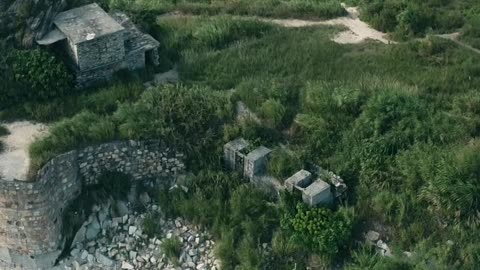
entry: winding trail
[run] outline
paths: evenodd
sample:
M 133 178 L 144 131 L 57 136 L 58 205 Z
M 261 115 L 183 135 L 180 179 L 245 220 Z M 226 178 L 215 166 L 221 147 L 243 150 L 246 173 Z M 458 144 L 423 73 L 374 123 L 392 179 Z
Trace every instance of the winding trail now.
M 340 44 L 357 44 L 369 40 L 374 40 L 386 44 L 397 43 L 388 39 L 387 38 L 387 34 L 376 30 L 366 23 L 359 19 L 359 12 L 357 7 L 348 7 L 344 6 L 348 13 L 346 16 L 328 20 L 313 20 L 291 19 L 279 19 L 250 16 L 233 16 L 242 19 L 255 19 L 263 22 L 270 23 L 289 28 L 295 28 L 317 26 L 345 26 L 348 30 L 340 32 L 332 38 L 333 41 Z M 158 19 L 173 17 L 194 17 L 198 15 L 188 15 L 177 12 L 173 12 L 171 13 L 165 14 L 158 16 Z
M 260 18 L 261 21 L 273 23 L 285 27 L 293 27 L 291 28 L 303 27 L 327 25 L 339 25 L 344 26 L 349 29 L 338 33 L 332 40 L 341 44 L 355 44 L 363 42 L 369 39 L 378 41 L 386 44 L 395 43 L 395 42 L 388 40 L 385 33 L 379 31 L 374 29 L 366 23 L 360 20 L 358 8 L 354 7 L 345 7 L 348 13 L 348 16 L 322 21 L 317 21 L 293 19 L 276 19 Z

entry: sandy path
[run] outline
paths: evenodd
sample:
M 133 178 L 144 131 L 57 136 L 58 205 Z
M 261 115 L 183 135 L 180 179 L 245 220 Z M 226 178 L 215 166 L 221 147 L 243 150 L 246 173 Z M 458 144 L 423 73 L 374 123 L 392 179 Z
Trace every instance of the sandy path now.
M 20 180 L 26 180 L 28 169 L 29 169 L 30 161 L 28 153 L 28 147 L 35 139 L 47 135 L 47 127 L 42 124 L 36 124 L 26 121 L 9 123 L 4 125 L 10 132 L 10 134 L 0 138 L 6 145 L 6 150 L 2 153 L 0 153 L 0 176 L 2 179 L 11 180 L 15 179 Z
M 347 16 L 324 21 L 314 21 L 294 19 L 273 19 L 261 18 L 262 21 L 273 23 L 285 27 L 302 27 L 326 25 L 339 25 L 344 26 L 349 29 L 349 30 L 338 33 L 332 40 L 341 44 L 354 44 L 362 42 L 369 39 L 379 41 L 386 44 L 394 43 L 386 39 L 386 34 L 374 29 L 364 22 L 359 19 L 359 13 L 357 7 L 349 7 L 345 9 L 349 12 Z
M 388 40 L 385 33 L 375 30 L 366 23 L 359 19 L 359 12 L 357 7 L 348 7 L 344 4 L 342 4 L 348 12 L 347 16 L 328 20 L 320 21 L 296 19 L 281 19 L 263 18 L 248 16 L 235 16 L 233 17 L 248 19 L 257 19 L 261 21 L 271 23 L 285 27 L 296 28 L 302 27 L 317 26 L 331 25 L 333 26 L 338 25 L 346 27 L 348 30 L 340 32 L 331 39 L 335 42 L 342 44 L 355 44 L 363 42 L 367 40 L 375 40 L 386 44 L 395 43 L 395 42 Z M 179 12 L 173 12 L 171 13 L 165 14 L 158 16 L 158 19 L 171 17 L 194 16 L 196 15 L 186 15 Z

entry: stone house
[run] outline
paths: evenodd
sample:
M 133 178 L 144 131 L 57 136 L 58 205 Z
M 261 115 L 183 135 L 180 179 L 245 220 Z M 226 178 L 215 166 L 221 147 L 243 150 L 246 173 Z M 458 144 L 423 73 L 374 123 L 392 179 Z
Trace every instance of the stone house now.
M 144 68 L 148 60 L 153 64 L 158 66 L 158 52 L 159 42 L 149 35 L 141 32 L 129 19 L 125 14 L 119 12 L 108 14 L 98 4 L 94 3 L 62 12 L 55 17 L 53 29 L 43 37 L 36 42 L 41 45 L 50 45 L 54 44 L 62 50 L 67 58 L 67 62 L 74 71 L 76 75 L 78 87 L 86 87 L 110 79 L 115 72 L 122 69 L 134 70 Z

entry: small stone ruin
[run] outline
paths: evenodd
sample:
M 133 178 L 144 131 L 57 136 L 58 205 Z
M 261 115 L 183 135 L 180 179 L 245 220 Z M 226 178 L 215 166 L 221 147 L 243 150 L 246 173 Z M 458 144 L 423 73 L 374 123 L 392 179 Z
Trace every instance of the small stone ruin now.
M 224 159 L 227 167 L 231 170 L 236 171 L 251 182 L 257 184 L 268 187 L 272 187 L 276 192 L 283 190 L 290 192 L 299 192 L 304 202 L 311 207 L 321 205 L 332 205 L 337 200 L 344 196 L 347 188 L 343 181 L 340 177 L 329 171 L 322 169 L 321 167 L 315 166 L 309 171 L 302 169 L 284 181 L 284 186 L 276 179 L 267 175 L 267 167 L 270 155 L 272 150 L 263 146 L 252 149 L 248 141 L 242 138 L 238 138 L 224 145 Z

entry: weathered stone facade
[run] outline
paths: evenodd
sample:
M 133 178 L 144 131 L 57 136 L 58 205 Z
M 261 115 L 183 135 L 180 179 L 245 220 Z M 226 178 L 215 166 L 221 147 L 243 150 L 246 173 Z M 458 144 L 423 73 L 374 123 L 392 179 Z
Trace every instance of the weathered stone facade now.
M 130 175 L 136 180 L 148 178 L 163 178 L 172 177 L 184 170 L 183 155 L 166 146 L 162 142 L 154 140 L 141 142 L 130 141 L 109 143 L 80 150 L 75 150 L 59 156 L 48 162 L 38 173 L 36 181 L 29 182 L 21 181 L 0 181 L 0 253 L 10 252 L 7 257 L 4 253 L 0 259 L 0 265 L 10 265 L 27 261 L 23 258 L 15 260 L 13 254 L 19 254 L 31 258 L 33 264 L 36 256 L 60 251 L 63 245 L 62 228 L 63 209 L 80 194 L 82 186 L 94 184 L 100 174 L 106 171 L 119 171 Z M 19 269 L 29 269 L 26 266 Z
M 69 57 L 68 62 L 76 74 L 78 88 L 87 87 L 94 84 L 108 80 L 112 77 L 114 73 L 122 69 L 134 70 L 144 68 L 147 56 L 152 64 L 158 65 L 158 50 L 159 42 L 149 35 L 141 32 L 129 19 L 124 13 L 118 12 L 108 15 L 98 4 L 91 4 L 59 13 L 55 18 L 54 23 L 55 27 L 37 43 L 41 45 L 50 45 L 58 42 Z

